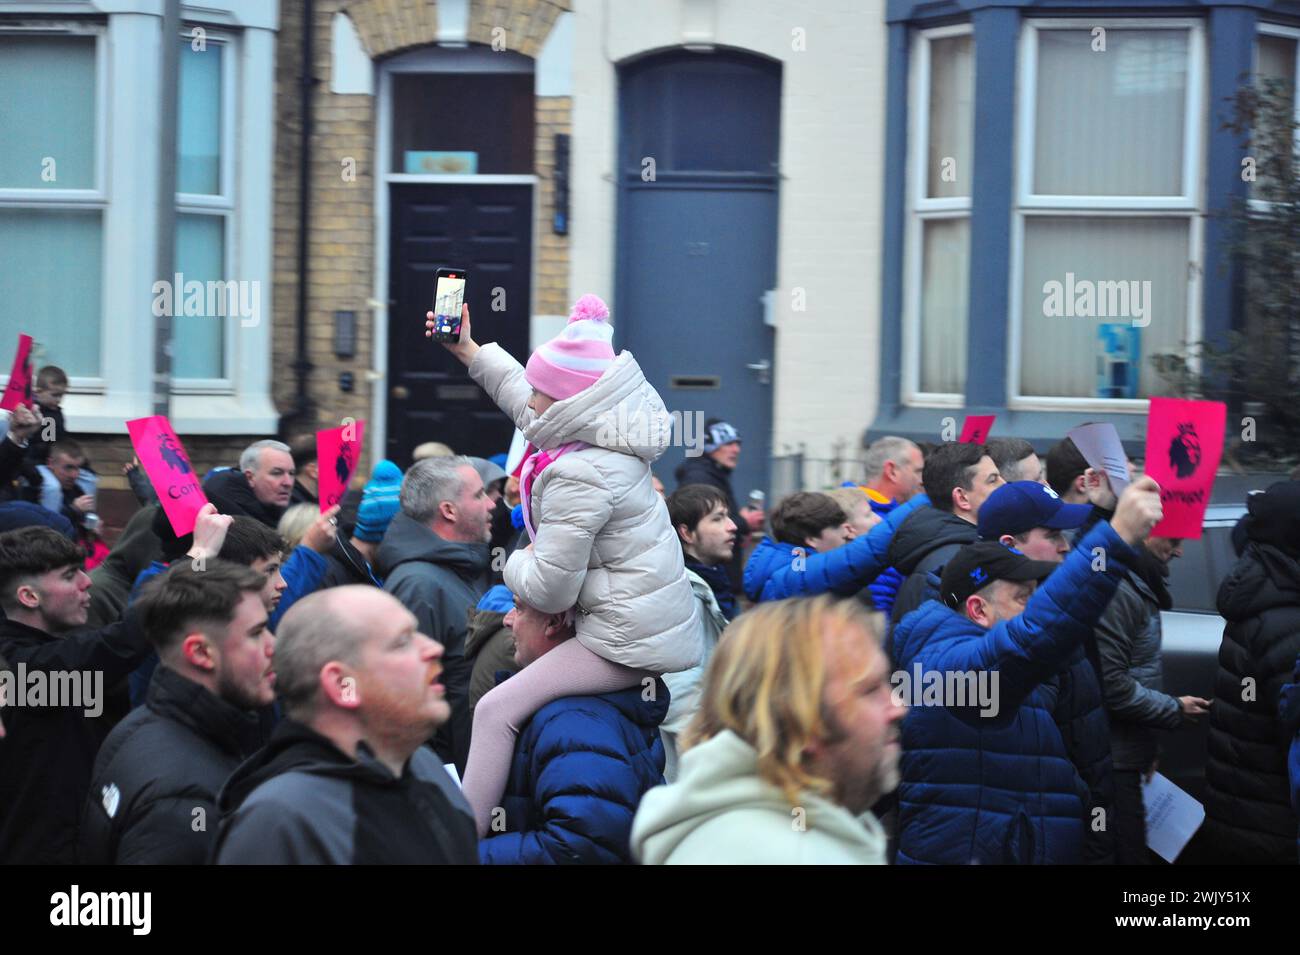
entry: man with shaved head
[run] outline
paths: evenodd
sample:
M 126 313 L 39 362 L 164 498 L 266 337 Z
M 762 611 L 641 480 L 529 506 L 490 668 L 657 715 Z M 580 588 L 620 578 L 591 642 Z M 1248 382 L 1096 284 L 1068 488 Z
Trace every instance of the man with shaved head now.
M 280 621 L 273 660 L 277 692 L 285 716 L 267 746 L 234 773 L 219 796 L 222 823 L 215 854 L 217 864 L 477 864 L 475 825 L 467 803 L 441 762 L 425 744 L 451 713 L 441 681 L 443 646 L 418 631 L 416 619 L 395 597 L 371 587 L 355 585 L 324 590 L 300 600 Z

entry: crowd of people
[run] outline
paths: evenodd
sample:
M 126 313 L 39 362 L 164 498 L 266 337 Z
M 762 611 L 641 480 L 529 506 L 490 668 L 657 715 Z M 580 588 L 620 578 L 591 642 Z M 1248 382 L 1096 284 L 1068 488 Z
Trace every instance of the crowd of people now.
M 178 536 L 138 469 L 127 469 L 141 504 L 110 551 L 97 536 L 94 473 L 56 415 L 67 377 L 48 367 L 36 375 L 37 409 L 15 409 L 0 454 L 0 862 L 68 864 L 423 863 L 488 864 L 880 863 L 1029 864 L 1149 862 L 1142 784 L 1158 767 L 1161 734 L 1195 720 L 1210 720 L 1202 859 L 1296 863 L 1300 696 L 1300 480 L 1281 481 L 1250 497 L 1236 540 L 1240 558 L 1217 595 L 1226 624 L 1213 700 L 1163 683 L 1161 612 L 1171 606 L 1167 580 L 1182 541 L 1152 535 L 1162 515 L 1159 485 L 1138 470 L 1120 495 L 1066 437 L 1042 458 L 1020 438 L 926 445 L 884 436 L 866 450 L 863 481 L 784 497 L 770 512 L 739 506 L 730 482 L 743 442 L 727 420 L 709 419 L 702 456 L 685 459 L 669 494 L 650 471 L 671 444 L 670 415 L 630 353 L 614 354 L 608 308 L 584 295 L 563 331 L 521 365 L 496 344 L 476 344 L 466 307 L 461 341 L 446 345 L 528 441 L 518 467 L 423 444 L 406 472 L 384 460 L 339 505 L 321 510 L 314 436 L 252 441 L 234 466 L 209 472 L 193 532 Z

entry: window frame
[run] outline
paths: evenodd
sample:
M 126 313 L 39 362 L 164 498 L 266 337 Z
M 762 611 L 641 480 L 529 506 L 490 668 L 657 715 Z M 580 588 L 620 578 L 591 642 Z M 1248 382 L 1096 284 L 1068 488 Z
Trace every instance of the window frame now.
M 204 28 L 206 44 L 220 44 L 223 48 L 221 82 L 219 166 L 219 195 L 176 192 L 175 216 L 188 215 L 220 216 L 222 220 L 223 273 L 218 280 L 227 282 L 230 276 L 240 274 L 238 248 L 234 238 L 239 210 L 233 154 L 236 141 L 238 80 L 236 72 L 239 55 L 238 39 L 233 33 L 214 28 L 207 24 L 186 22 L 179 37 L 185 43 L 192 41 L 191 31 L 196 27 Z M 222 355 L 222 375 L 214 378 L 183 378 L 172 376 L 171 394 L 235 394 L 235 381 L 232 371 L 237 360 L 235 341 L 237 316 L 223 316 Z M 173 345 L 177 342 L 173 328 Z
M 94 211 L 100 214 L 101 241 L 100 245 L 101 275 L 105 273 L 104 221 L 110 203 L 107 185 L 109 176 L 108 99 L 109 70 L 107 40 L 108 25 L 101 21 L 57 20 L 0 22 L 0 36 L 93 37 L 95 87 L 94 100 L 94 158 L 92 166 L 94 180 L 90 188 L 30 188 L 0 187 L 0 210 L 69 211 Z M 102 286 L 98 314 L 101 347 L 97 356 L 98 374 L 69 376 L 69 392 L 104 394 L 109 386 L 104 370 L 105 358 L 102 345 L 110 333 L 106 298 Z M 0 383 L 7 384 L 9 376 L 8 366 L 0 370 Z M 0 342 L 0 349 L 11 346 Z
M 906 406 L 959 408 L 965 405 L 965 393 L 921 391 L 921 296 L 924 267 L 924 241 L 925 223 L 932 220 L 963 219 L 971 221 L 972 197 L 928 197 L 929 116 L 931 45 L 933 41 L 966 35 L 974 37 L 974 23 L 968 22 L 914 31 L 912 36 L 908 88 L 909 109 L 906 201 L 907 205 L 904 238 L 901 402 Z M 969 332 L 969 294 L 968 290 L 966 323 Z M 976 107 L 972 88 L 972 111 Z
M 1208 80 L 1206 33 L 1202 20 L 1185 17 L 1153 18 L 1027 18 L 1021 22 L 1016 83 L 1016 135 L 1009 288 L 1007 395 L 1007 410 L 1089 411 L 1147 413 L 1150 399 L 1052 396 L 1021 394 L 1024 257 L 1026 222 L 1029 217 L 1136 218 L 1182 218 L 1188 222 L 1188 256 L 1187 301 L 1182 340 L 1198 341 L 1203 327 L 1201 304 L 1204 248 L 1204 166 L 1208 135 L 1207 108 Z M 1031 193 L 1034 174 L 1035 127 L 1038 36 L 1041 30 L 1087 30 L 1097 27 L 1118 30 L 1180 29 L 1188 32 L 1187 81 L 1184 100 L 1182 194 L 1174 196 L 1058 196 Z M 1199 368 L 1197 356 L 1191 355 L 1189 365 Z
M 1287 39 L 1295 41 L 1297 46 L 1292 82 L 1297 92 L 1293 104 L 1293 119 L 1300 124 L 1300 28 L 1260 20 L 1257 24 L 1255 40 L 1252 47 L 1252 66 L 1251 79 L 1253 83 L 1259 78 L 1259 37 L 1263 35 Z M 1246 202 L 1250 211 L 1267 212 L 1272 204 L 1266 200 L 1253 198 L 1253 188 Z M 1300 126 L 1294 133 L 1296 147 L 1300 147 Z

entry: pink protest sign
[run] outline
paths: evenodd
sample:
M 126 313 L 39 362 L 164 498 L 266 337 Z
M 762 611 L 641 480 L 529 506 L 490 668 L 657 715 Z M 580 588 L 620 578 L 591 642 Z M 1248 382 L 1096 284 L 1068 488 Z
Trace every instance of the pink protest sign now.
M 165 416 L 153 416 L 125 422 L 136 453 L 152 485 L 177 536 L 183 536 L 193 531 L 197 513 L 207 502 L 198 478 L 178 437 Z
M 359 462 L 364 432 L 365 421 L 356 421 L 347 425 L 317 432 L 317 456 L 319 503 L 322 513 L 341 501 Z
M 1155 536 L 1196 539 L 1202 537 L 1202 521 L 1210 499 L 1214 479 L 1220 462 L 1225 435 L 1226 405 L 1218 402 L 1153 397 L 1150 402 L 1147 430 L 1145 472 L 1159 482 L 1164 516 L 1151 532 Z
M 32 374 L 30 355 L 32 340 L 29 335 L 20 334 L 17 349 L 9 379 L 0 402 L 0 410 L 12 410 L 20 404 L 32 404 L 31 386 L 32 382 Z
M 971 443 L 982 444 L 987 440 L 996 415 L 967 415 L 964 421 L 959 443 Z

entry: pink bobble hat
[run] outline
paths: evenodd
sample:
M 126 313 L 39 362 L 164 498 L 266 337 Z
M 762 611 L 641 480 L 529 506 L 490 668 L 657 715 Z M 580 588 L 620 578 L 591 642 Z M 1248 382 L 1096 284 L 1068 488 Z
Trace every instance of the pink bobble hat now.
M 616 358 L 612 345 L 613 329 L 609 322 L 609 310 L 604 301 L 594 294 L 585 294 L 574 305 L 565 328 L 559 335 L 539 347 L 528 360 L 525 370 L 525 378 L 534 389 L 558 401 L 572 397 L 596 382 Z

